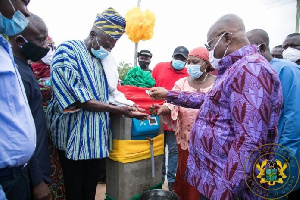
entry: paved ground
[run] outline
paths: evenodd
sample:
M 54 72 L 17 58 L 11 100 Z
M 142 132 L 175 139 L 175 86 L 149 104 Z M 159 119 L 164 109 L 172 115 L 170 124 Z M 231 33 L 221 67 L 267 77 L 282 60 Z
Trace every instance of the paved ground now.
M 96 197 L 95 200 L 104 200 L 105 196 L 106 188 L 106 184 L 98 184 L 96 193 Z M 162 187 L 163 188 L 161 189 L 168 190 L 167 182 L 165 182 Z

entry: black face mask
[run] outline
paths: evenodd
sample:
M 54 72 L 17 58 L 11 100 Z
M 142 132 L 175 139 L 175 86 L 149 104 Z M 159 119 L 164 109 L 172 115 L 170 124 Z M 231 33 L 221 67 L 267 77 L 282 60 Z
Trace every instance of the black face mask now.
M 141 69 L 145 69 L 148 68 L 148 67 L 150 63 L 151 62 L 139 61 L 138 60 L 139 64 L 139 65 Z
M 34 62 L 36 62 L 40 60 L 45 56 L 46 56 L 48 52 L 51 49 L 41 47 L 36 45 L 33 43 L 28 41 L 26 44 L 21 47 L 20 46 L 20 50 L 22 54 L 22 55 L 28 59 L 29 59 Z

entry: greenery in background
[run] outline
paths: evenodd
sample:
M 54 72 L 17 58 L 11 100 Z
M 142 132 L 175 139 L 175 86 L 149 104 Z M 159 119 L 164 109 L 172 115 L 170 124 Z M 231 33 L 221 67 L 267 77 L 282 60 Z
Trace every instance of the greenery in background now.
M 123 81 L 124 81 L 125 78 L 129 70 L 133 68 L 132 64 L 130 63 L 126 63 L 123 61 L 124 62 L 120 62 L 118 66 L 119 79 Z
M 135 66 L 135 67 L 129 70 L 123 82 L 125 86 L 126 85 L 129 85 L 139 87 L 153 87 L 155 84 L 156 83 L 152 76 L 150 71 L 143 71 L 139 66 Z

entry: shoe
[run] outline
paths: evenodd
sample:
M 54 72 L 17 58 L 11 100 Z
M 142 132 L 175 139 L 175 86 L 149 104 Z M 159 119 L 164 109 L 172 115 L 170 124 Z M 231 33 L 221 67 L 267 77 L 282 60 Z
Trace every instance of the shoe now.
M 172 182 L 168 183 L 169 192 L 170 190 L 171 192 L 174 191 L 173 188 L 174 182 Z

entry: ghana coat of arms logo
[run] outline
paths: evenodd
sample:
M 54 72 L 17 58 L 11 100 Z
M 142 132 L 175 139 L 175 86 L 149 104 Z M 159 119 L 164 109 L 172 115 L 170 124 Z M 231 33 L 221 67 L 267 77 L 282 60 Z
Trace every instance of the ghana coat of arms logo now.
M 283 183 L 283 179 L 287 178 L 287 177 L 284 173 L 287 167 L 287 163 L 284 163 L 282 166 L 281 160 L 280 162 L 277 158 L 275 161 L 264 159 L 266 160 L 262 161 L 261 166 L 258 162 L 256 165 L 257 170 L 258 168 L 259 174 L 256 176 L 259 180 L 260 178 L 260 183 L 266 183 L 271 186 L 275 185 L 277 183 L 281 184 Z

